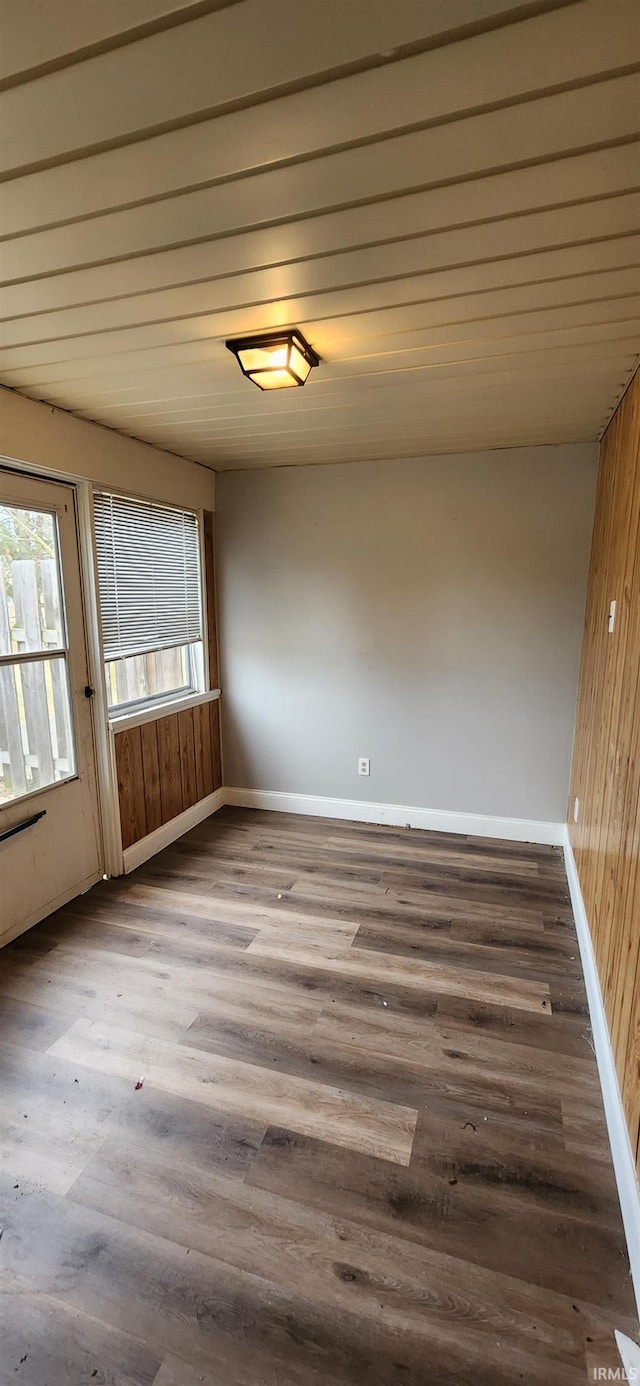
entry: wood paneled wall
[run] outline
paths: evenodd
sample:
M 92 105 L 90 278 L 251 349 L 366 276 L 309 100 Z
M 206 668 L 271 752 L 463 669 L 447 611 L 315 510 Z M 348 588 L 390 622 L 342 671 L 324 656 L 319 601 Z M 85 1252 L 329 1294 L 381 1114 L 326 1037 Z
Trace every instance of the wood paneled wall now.
M 640 371 L 633 379 L 602 441 L 579 693 L 569 813 L 570 834 L 591 931 L 632 1146 L 640 1168 Z M 617 602 L 614 632 L 608 630 L 610 603 Z M 579 798 L 579 823 L 573 821 L 574 798 Z
M 123 850 L 127 848 L 222 786 L 220 714 L 219 700 L 193 706 L 132 728 L 116 731 L 114 739 Z M 203 517 L 204 584 L 206 596 L 207 620 L 206 638 L 209 660 L 209 686 L 214 690 L 218 685 L 218 664 L 214 564 L 214 515 L 206 510 Z
M 219 700 L 195 706 L 142 725 L 117 732 L 114 737 L 123 848 L 127 848 L 202 799 L 221 786 Z

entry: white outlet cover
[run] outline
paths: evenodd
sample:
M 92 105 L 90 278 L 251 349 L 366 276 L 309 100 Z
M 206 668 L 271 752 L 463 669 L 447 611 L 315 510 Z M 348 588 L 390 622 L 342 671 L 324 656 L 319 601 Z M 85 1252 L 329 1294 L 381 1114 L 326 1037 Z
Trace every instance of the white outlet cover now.
M 369 776 L 370 772 L 370 758 L 364 757 L 360 757 L 358 763 L 358 773 L 362 776 Z

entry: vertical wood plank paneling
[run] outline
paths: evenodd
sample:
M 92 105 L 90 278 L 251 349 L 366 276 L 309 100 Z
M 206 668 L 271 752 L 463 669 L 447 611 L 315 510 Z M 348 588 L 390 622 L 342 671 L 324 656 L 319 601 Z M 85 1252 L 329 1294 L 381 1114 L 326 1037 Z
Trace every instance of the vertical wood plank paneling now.
M 204 757 L 205 753 L 203 733 L 203 714 L 206 710 L 206 705 L 197 705 L 192 709 L 193 719 L 196 789 L 196 802 L 205 797 L 204 783 L 205 779 L 204 770 Z
M 182 812 L 184 805 L 183 801 L 180 759 L 180 749 L 177 714 L 173 714 L 159 720 L 157 724 L 162 822 L 167 822 Z
M 180 753 L 180 763 L 182 779 L 183 809 L 188 808 L 198 801 L 194 731 L 194 709 L 188 708 L 178 713 L 178 722 Z
M 618 1012 L 619 1018 L 616 1048 L 622 1054 L 626 1039 L 623 1062 L 620 1066 L 623 1100 L 628 1119 L 632 1142 L 636 1132 L 636 1158 L 640 1172 L 640 871 L 637 864 L 640 859 L 640 800 L 636 807 L 636 819 L 632 851 L 635 855 L 636 869 L 630 874 L 628 891 L 624 907 L 624 917 L 631 922 L 627 930 L 621 961 L 619 987 Z
M 211 735 L 213 782 L 213 791 L 221 787 L 223 783 L 221 749 L 220 701 L 216 701 L 209 704 Z
M 146 813 L 146 832 L 150 833 L 160 827 L 163 822 L 160 781 L 157 728 L 159 723 L 153 721 L 140 726 L 144 782 L 144 789 Z
M 194 722 L 196 743 L 199 748 L 199 765 L 198 784 L 200 797 L 204 797 L 212 793 L 213 787 L 213 775 L 211 749 L 211 733 L 209 707 L 205 704 L 194 710 Z
M 185 709 L 126 731 L 116 732 L 115 739 L 119 794 L 124 846 L 128 847 L 222 786 L 219 701 L 218 700 Z
M 630 746 L 624 758 L 626 771 L 626 791 L 620 814 L 622 830 L 619 870 L 619 887 L 613 898 L 614 921 L 609 931 L 610 942 L 607 959 L 606 998 L 611 1015 L 614 1052 L 622 1054 L 629 1051 L 629 1039 L 633 1026 L 633 990 L 640 952 L 640 792 L 640 659 L 630 642 L 626 666 L 627 678 L 622 700 L 622 726 L 631 725 Z M 618 1063 L 621 1085 L 628 1081 L 626 1063 Z M 635 649 L 640 651 L 640 610 L 638 610 Z M 640 609 L 640 570 L 639 566 L 636 608 Z M 636 1013 L 636 1023 L 640 1023 L 640 1013 Z
M 204 760 L 205 792 L 208 794 L 212 793 L 216 787 L 214 780 L 214 772 L 212 746 L 211 711 L 209 706 L 204 706 L 203 711 L 202 725 L 203 729 Z
M 123 849 L 145 837 L 147 831 L 143 773 L 141 729 L 137 727 L 122 731 L 115 738 L 116 761 Z
M 632 1147 L 640 1155 L 640 376 L 635 375 L 602 441 L 577 715 L 569 815 L 570 833 L 592 936 Z M 610 601 L 616 600 L 615 632 L 607 630 Z M 579 824 L 573 825 L 573 798 L 580 801 Z

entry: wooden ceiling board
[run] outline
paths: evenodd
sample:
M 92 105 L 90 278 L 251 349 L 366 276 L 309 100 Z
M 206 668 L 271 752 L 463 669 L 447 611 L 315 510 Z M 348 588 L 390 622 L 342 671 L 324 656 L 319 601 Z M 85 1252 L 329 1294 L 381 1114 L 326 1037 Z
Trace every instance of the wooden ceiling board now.
M 378 204 L 343 210 L 212 241 L 125 260 L 115 257 L 111 264 L 64 274 L 52 273 L 54 266 L 46 260 L 48 277 L 33 285 L 0 287 L 0 310 L 3 316 L 21 315 L 22 311 L 45 311 L 75 303 L 92 303 L 107 297 L 132 297 L 167 286 L 238 273 L 248 269 L 289 264 L 298 260 L 341 253 L 345 248 L 393 244 L 409 234 L 413 236 L 434 230 L 443 221 L 438 211 L 440 195 L 460 196 L 455 188 L 440 189 L 438 199 L 431 191 L 389 199 Z M 506 198 L 493 202 L 493 217 L 519 210 L 509 202 L 509 191 L 520 185 L 512 175 L 494 175 L 502 181 L 492 184 L 494 198 L 502 188 Z M 477 179 L 461 190 L 467 200 L 479 197 Z M 74 226 L 65 233 L 68 238 L 77 234 Z M 0 266 L 8 250 L 0 249 Z M 456 263 L 450 258 L 441 264 Z M 571 169 L 568 160 L 563 169 Z
M 391 411 L 382 424 L 368 413 L 361 420 L 361 427 L 357 432 L 328 427 L 310 442 L 308 431 L 302 430 L 296 439 L 291 433 L 272 438 L 265 436 L 253 444 L 259 452 L 277 454 L 278 450 L 296 449 L 307 450 L 314 445 L 321 451 L 324 443 L 331 439 L 332 445 L 359 448 L 363 439 L 390 437 L 401 439 L 410 434 L 424 432 L 426 424 L 431 429 L 436 421 L 446 429 L 452 405 L 451 400 L 445 396 L 441 401 L 434 395 L 426 395 L 428 418 L 422 417 L 416 428 L 409 421 L 406 426 Z M 583 407 L 581 388 L 577 381 L 572 388 L 565 382 L 558 382 L 548 386 L 543 381 L 528 392 L 526 399 L 503 403 L 503 427 L 508 426 L 510 418 L 529 417 L 536 422 L 561 419 Z M 457 421 L 456 428 L 467 431 L 481 418 L 491 419 L 497 402 L 504 394 L 498 386 L 495 391 L 471 392 L 468 398 L 471 417 Z M 232 452 L 245 451 L 244 439 L 227 438 L 224 443 L 218 442 L 218 446 Z M 588 410 L 589 418 L 595 417 L 594 405 Z M 536 413 L 543 405 L 543 415 Z
M 544 152 L 572 148 L 570 134 L 579 126 L 583 145 L 618 139 L 637 128 L 638 74 L 545 95 L 523 102 L 515 122 L 511 108 L 495 109 L 467 117 L 475 124 L 438 124 L 428 67 L 432 54 L 424 54 L 272 101 L 260 108 L 260 139 L 256 139 L 256 110 L 242 110 L 12 180 L 3 193 L 3 235 L 14 234 L 180 193 L 202 182 L 213 185 L 303 159 L 312 159 L 362 141 L 369 143 L 424 124 L 430 127 L 427 168 L 430 182 L 468 174 L 485 165 L 489 153 L 495 166 L 540 157 Z
M 390 425 L 385 431 L 370 425 L 350 435 L 349 431 L 325 429 L 310 448 L 305 435 L 292 433 L 272 442 L 268 440 L 252 441 L 260 460 L 271 465 L 278 465 L 303 453 L 325 463 L 346 454 L 358 454 L 365 459 L 370 450 L 378 455 L 391 455 L 394 446 L 401 446 L 404 456 L 410 450 L 418 456 L 425 439 L 443 439 L 448 431 L 448 420 L 441 410 L 431 409 L 426 430 L 424 419 L 417 427 L 409 425 L 399 431 Z M 558 423 L 562 426 L 575 421 L 578 416 L 571 400 L 559 402 L 557 414 L 540 422 L 540 405 L 548 396 L 541 393 L 539 397 L 533 399 L 527 410 L 510 410 L 504 426 L 544 428 L 547 424 Z M 237 461 L 243 454 L 245 445 L 226 440 L 222 442 L 217 441 L 221 451 L 221 463 Z M 473 428 L 485 425 L 493 402 L 489 400 L 485 405 L 473 399 Z M 591 427 L 597 426 L 597 419 L 594 413 L 589 419 Z M 458 436 L 469 437 L 468 428 Z M 198 449 L 198 439 L 193 439 L 193 448 Z M 204 439 L 202 446 L 209 447 L 209 440 Z
M 243 274 L 237 273 L 147 294 L 113 298 L 102 303 L 98 314 L 101 332 L 130 323 L 150 323 L 237 306 L 269 303 L 302 293 L 319 293 L 336 288 L 400 278 L 399 268 L 418 275 L 433 250 L 433 241 L 419 238 L 418 230 L 429 218 L 452 229 L 462 221 L 488 221 L 487 212 L 511 217 L 555 204 L 590 201 L 590 195 L 602 198 L 627 192 L 637 178 L 640 153 L 638 143 L 536 166 L 535 170 L 512 172 L 426 193 L 412 200 L 414 236 L 402 246 L 396 242 L 307 259 Z M 0 342 L 14 345 L 82 334 L 89 325 L 95 327 L 98 311 L 95 299 L 87 305 L 31 315 L 0 325 Z
M 588 275 L 602 270 L 634 266 L 640 262 L 640 235 L 636 233 L 579 243 L 573 242 L 567 247 L 540 251 L 456 264 L 451 268 L 432 267 L 429 272 L 429 283 L 433 286 L 434 296 L 487 290 L 513 285 L 550 282 L 576 275 Z M 46 322 L 56 309 L 49 309 L 37 314 L 26 314 L 22 317 L 8 316 L 0 320 L 6 341 L 14 341 L 12 334 L 20 331 L 20 323 L 27 323 L 26 340 L 32 339 L 28 321 L 37 322 L 44 328 L 43 336 L 46 340 Z M 96 326 L 95 303 L 70 310 L 72 327 L 76 323 L 75 312 L 82 314 L 79 320 L 81 330 Z M 143 295 L 131 295 L 114 301 L 114 313 L 118 312 L 119 303 L 125 319 L 135 321 L 138 301 Z M 58 280 L 46 280 L 23 286 L 25 298 L 28 290 L 42 291 Z M 147 309 L 156 300 L 149 295 L 143 316 L 146 321 L 154 314 Z M 165 290 L 162 300 L 171 303 L 173 290 Z M 403 253 L 410 243 L 399 244 L 399 255 L 404 265 Z M 198 292 L 207 293 L 207 284 L 195 286 Z M 105 303 L 102 302 L 100 321 L 104 322 Z M 333 282 L 336 273 L 329 270 L 329 283 Z M 116 315 L 112 324 L 117 326 L 120 320 Z M 206 298 L 200 301 L 206 311 Z
M 446 293 L 445 276 L 416 276 L 405 281 L 377 284 L 375 298 L 363 288 L 338 297 L 339 308 L 336 314 L 332 294 L 317 295 L 310 302 L 311 317 L 299 299 L 296 323 L 306 328 L 309 322 L 318 342 L 318 331 L 324 332 L 323 353 L 330 356 L 335 348 L 331 346 L 332 319 L 335 319 L 335 335 L 342 343 L 375 336 L 413 332 L 435 321 L 461 321 L 513 312 L 527 313 L 536 308 L 550 307 L 558 309 L 573 304 L 603 301 L 638 292 L 640 288 L 640 247 L 638 243 L 635 262 L 618 269 L 608 269 L 600 273 L 577 273 L 567 278 L 553 277 L 549 280 L 529 281 L 503 287 L 481 287 L 473 292 L 459 282 L 450 285 L 458 291 Z M 49 345 L 48 336 L 29 344 L 28 337 L 39 327 L 46 332 L 46 325 L 39 318 L 0 324 L 0 339 L 9 365 L 40 359 Z M 214 319 L 217 335 L 224 338 L 239 321 L 221 314 Z M 89 355 L 91 340 L 96 340 L 100 355 L 108 348 L 110 334 L 104 332 L 102 337 L 87 341 Z M 26 326 L 27 343 L 19 357 L 15 349 L 20 345 L 20 329 Z M 67 351 L 78 338 L 71 336 L 65 339 Z M 57 348 L 63 356 L 63 341 L 57 341 Z M 206 337 L 213 335 L 208 327 L 202 334 Z M 201 320 L 207 325 L 211 320 L 205 317 Z
M 418 419 L 411 416 L 398 422 L 391 414 L 384 420 L 356 413 L 331 425 L 326 423 L 312 435 L 303 426 L 298 430 L 292 427 L 277 435 L 243 436 L 219 435 L 216 430 L 191 435 L 191 444 L 209 444 L 214 437 L 223 457 L 226 452 L 233 453 L 251 446 L 263 453 L 297 447 L 304 451 L 313 446 L 319 449 L 328 441 L 333 445 L 357 447 L 372 437 L 381 439 L 390 435 L 402 439 L 425 429 L 425 419 L 422 413 Z M 564 382 L 558 382 L 550 392 L 541 381 L 526 405 L 521 401 L 506 409 L 502 425 L 507 426 L 510 418 L 532 410 L 534 402 L 545 401 L 545 423 L 553 416 L 564 417 L 573 404 L 580 406 L 578 387 L 572 392 L 566 390 Z M 429 428 L 438 420 L 445 426 L 452 406 L 452 397 L 445 394 L 440 398 L 434 393 L 425 397 Z M 472 415 L 472 423 L 477 422 L 483 412 L 490 416 L 499 393 L 499 387 L 494 395 L 470 391 L 465 397 L 465 402 Z M 153 440 L 161 436 L 175 450 L 174 436 L 159 429 L 149 428 L 144 432 Z M 612 392 L 617 388 L 614 377 L 605 382 L 605 388 Z M 457 422 L 456 428 L 469 429 L 470 420 Z
M 0 121 L 10 129 L 0 155 L 0 169 L 7 171 L 27 168 L 86 148 L 118 141 L 214 111 L 256 102 L 293 85 L 310 85 L 352 66 L 372 64 L 408 46 L 432 43 L 439 34 L 452 33 L 453 6 L 442 3 L 428 5 L 410 0 L 348 0 L 322 0 L 322 5 L 293 0 L 248 0 L 98 56 L 4 92 L 0 97 Z M 570 72 L 579 74 L 594 61 L 589 15 L 585 14 L 575 57 L 569 60 Z M 514 7 L 489 0 L 460 0 L 455 8 L 470 22 Z M 605 64 L 612 68 L 619 66 L 619 44 L 605 39 Z M 566 26 L 558 25 L 545 30 L 548 43 L 566 42 Z M 458 64 L 449 58 L 440 81 L 450 82 Z M 449 45 L 433 54 L 449 54 Z M 479 35 L 479 43 L 494 35 Z
M 437 327 L 496 321 L 499 334 L 503 320 L 518 315 L 522 331 L 536 331 L 536 314 L 545 309 L 553 322 L 562 313 L 564 322 L 614 320 L 631 315 L 630 298 L 640 292 L 640 270 L 636 267 L 602 276 L 580 276 L 565 287 L 562 281 L 452 297 L 427 298 L 429 282 L 420 276 L 391 284 L 369 285 L 336 295 L 319 295 L 310 300 L 297 299 L 286 319 L 312 336 L 323 362 L 365 355 L 379 349 L 394 351 L 411 347 L 424 331 Z M 120 357 L 125 352 L 191 341 L 224 343 L 225 338 L 252 330 L 255 321 L 252 309 L 245 313 L 199 317 L 89 337 L 37 342 L 20 348 L 13 344 L 0 351 L 0 370 L 71 360 L 82 347 L 84 360 Z M 233 360 L 222 356 L 231 371 Z
M 197 0 L 110 0 L 106 3 L 89 3 L 85 0 L 58 0 L 55 5 L 49 0 L 0 0 L 0 83 L 15 82 L 42 68 L 78 60 L 90 50 L 116 42 L 121 44 L 127 35 L 133 38 L 135 32 L 176 16 L 184 17 L 185 13 L 204 8 Z M 216 0 L 209 7 L 216 8 Z
M 223 424 L 231 422 L 240 433 L 247 423 L 268 430 L 276 428 L 279 420 L 293 416 L 315 416 L 318 422 L 322 412 L 359 408 L 361 399 L 366 398 L 367 409 L 379 408 L 384 415 L 392 392 L 394 405 L 405 413 L 422 407 L 425 387 L 437 388 L 439 381 L 458 378 L 462 390 L 468 376 L 501 373 L 534 377 L 548 367 L 559 379 L 572 367 L 574 374 L 585 379 L 598 369 L 619 373 L 622 381 L 630 373 L 637 353 L 637 343 L 631 338 L 624 339 L 582 344 L 579 352 L 572 346 L 555 348 L 546 352 L 534 350 L 511 355 L 462 357 L 449 361 L 432 361 L 428 370 L 421 375 L 416 393 L 414 376 L 403 380 L 396 375 L 370 378 L 364 375 L 346 387 L 339 381 L 328 382 L 320 391 L 320 380 L 314 403 L 308 401 L 308 391 L 286 392 L 267 409 L 261 396 L 254 389 L 255 401 L 211 387 L 211 372 L 188 371 L 180 381 L 174 374 L 153 376 L 146 387 L 99 389 L 103 382 L 88 382 L 81 394 L 82 404 L 78 411 L 89 417 L 99 417 L 111 425 L 116 421 L 127 432 L 135 431 L 135 419 L 166 405 L 181 412 L 186 433 L 191 420 L 197 420 L 204 399 L 210 415 Z M 53 386 L 47 392 L 50 402 L 65 407 L 67 389 Z
M 77 411 L 90 417 L 98 416 L 110 425 L 116 415 L 123 428 L 130 431 L 135 422 L 180 418 L 185 431 L 203 415 L 237 431 L 244 427 L 271 429 L 290 416 L 315 416 L 317 421 L 330 404 L 331 412 L 357 407 L 359 398 L 366 385 L 366 377 L 360 378 L 358 394 L 352 391 L 338 393 L 339 383 L 308 401 L 308 391 L 280 395 L 278 406 L 267 411 L 258 393 L 254 404 L 244 399 L 241 418 L 237 398 L 218 390 L 214 395 L 209 388 L 209 376 L 199 379 L 197 373 L 191 373 L 182 383 L 173 382 L 166 395 L 156 393 L 156 387 L 128 393 L 125 389 L 96 393 L 89 385 L 83 392 L 83 405 Z M 402 404 L 403 412 L 422 409 L 422 390 L 429 385 L 436 389 L 440 381 L 458 380 L 462 390 L 468 377 L 500 373 L 512 376 L 517 389 L 517 375 L 543 376 L 550 372 L 551 378 L 572 375 L 585 378 L 595 373 L 620 373 L 622 379 L 631 369 L 635 355 L 635 343 L 624 340 L 605 343 L 584 344 L 578 357 L 572 347 L 558 347 L 546 354 L 522 352 L 512 356 L 467 358 L 451 362 L 435 362 L 421 383 L 420 395 L 416 395 L 411 378 L 403 384 L 394 380 L 394 399 Z M 49 392 L 56 403 L 61 403 L 60 392 L 54 386 Z M 370 386 L 377 396 L 382 392 L 377 379 Z
M 595 438 L 607 422 L 638 358 L 640 303 L 640 23 L 636 0 L 394 0 L 323 0 L 322 6 L 295 0 L 154 0 L 79 8 L 79 0 L 49 0 L 41 34 L 30 36 L 27 15 L 39 13 L 40 0 L 0 0 L 10 39 L 0 71 L 0 179 L 0 377 L 6 385 L 221 469 L 395 456 Z M 263 396 L 241 377 L 224 339 L 282 325 L 301 326 L 323 359 L 304 390 Z
M 250 444 L 282 446 L 292 439 L 304 444 L 308 428 L 308 419 L 301 415 L 298 419 L 292 417 L 274 424 L 273 428 L 237 421 L 222 423 L 217 419 L 205 420 L 199 425 L 193 424 L 185 431 L 182 423 L 155 424 L 151 421 L 139 422 L 148 438 L 163 440 L 163 444 L 173 447 L 177 438 L 187 437 L 190 443 L 216 441 L 221 448 L 226 444 L 241 446 Z M 323 420 L 314 424 L 314 439 L 319 443 L 332 432 L 348 442 L 354 429 L 358 431 L 358 442 L 365 433 L 373 432 L 378 437 L 390 431 L 395 435 L 419 432 L 424 426 L 424 415 L 422 409 L 409 413 L 404 409 L 400 428 L 393 417 L 386 419 L 386 428 L 380 420 L 362 419 L 361 410 L 348 408 L 337 417 L 335 411 L 331 419 L 325 413 Z M 449 410 L 457 397 L 464 396 L 465 405 L 476 404 L 486 397 L 486 383 L 479 382 L 473 388 L 466 380 L 462 386 L 451 380 L 446 382 L 438 381 L 424 397 L 424 402 L 434 407 L 446 399 Z M 620 371 L 600 370 L 593 372 L 600 386 L 615 393 L 623 381 Z M 536 373 L 533 384 L 543 386 L 550 380 L 560 387 L 573 378 L 561 372 L 552 377 L 551 371 Z M 513 373 L 497 372 L 490 382 L 490 389 L 513 388 Z M 545 399 L 551 398 L 545 389 Z M 429 416 L 433 419 L 433 407 Z
M 420 194 L 423 207 L 422 230 L 434 224 L 454 224 L 457 217 L 472 220 L 491 215 L 490 203 L 494 190 L 486 174 L 497 155 L 482 143 L 483 155 L 466 156 L 464 181 L 454 181 L 451 161 L 436 164 L 436 184 L 449 169 L 447 185 L 424 191 L 425 173 L 431 168 L 432 131 L 420 131 L 364 148 L 354 149 L 171 198 L 162 204 L 162 216 L 155 202 L 2 241 L 0 248 L 0 276 L 3 283 L 159 250 L 168 244 L 183 245 L 209 239 L 213 264 L 216 258 L 215 242 L 247 229 L 324 216 L 331 205 L 346 209 L 352 204 L 364 204 L 368 212 L 358 243 L 374 239 L 378 203 L 398 199 L 397 215 L 410 217 L 414 211 L 405 200 L 412 191 Z M 531 196 L 535 206 L 537 185 L 554 178 L 553 165 L 546 162 L 566 151 L 572 140 L 549 131 L 547 141 L 540 142 L 537 131 L 529 145 L 524 132 L 519 144 L 544 167 L 492 176 L 511 180 L 519 207 L 528 206 L 527 182 L 531 181 Z M 628 108 L 622 125 L 607 124 L 607 129 L 617 128 L 620 140 L 635 133 Z M 607 151 L 612 159 L 616 153 L 621 160 L 639 152 L 635 144 L 629 149 Z M 526 132 L 529 114 L 535 127 L 535 105 L 522 120 Z M 432 211 L 440 205 L 453 207 L 449 213 Z M 566 200 L 558 193 L 549 192 L 550 200 Z M 458 140 L 465 140 L 465 131 L 458 131 Z M 600 164 L 606 167 L 607 157 L 600 155 Z M 640 107 L 640 87 L 634 112 Z M 591 196 L 600 196 L 597 184 Z
M 322 299 L 297 298 L 277 299 L 258 309 L 239 310 L 220 319 L 206 315 L 87 336 L 10 349 L 11 360 L 3 353 L 0 359 L 4 370 L 18 369 L 23 361 L 42 365 L 41 381 L 61 378 L 58 363 L 71 363 L 82 374 L 93 369 L 91 357 L 98 356 L 105 361 L 105 369 L 111 369 L 109 358 L 126 354 L 131 365 L 141 362 L 145 348 L 159 352 L 175 344 L 181 346 L 209 339 L 215 344 L 227 334 L 232 335 L 299 322 L 303 326 L 316 322 L 319 326 L 318 304 Z M 579 206 L 509 219 L 495 226 L 487 224 L 462 231 L 442 233 L 429 239 L 428 248 L 437 250 L 440 241 L 448 254 L 457 247 L 458 258 L 464 261 L 473 246 L 476 251 L 485 244 L 487 257 L 501 248 L 506 255 L 530 250 L 546 240 L 551 245 L 576 242 L 585 226 L 584 207 Z M 633 195 L 597 202 L 590 217 L 589 226 L 605 237 L 616 228 L 621 232 L 632 232 L 638 221 L 638 197 Z M 376 308 L 384 301 L 385 284 L 374 284 L 344 291 L 338 302 L 324 300 L 323 322 L 330 311 L 337 320 L 341 306 L 345 317 L 355 306 Z M 405 280 L 393 281 L 396 301 L 420 299 L 420 282 Z M 412 241 L 405 258 L 409 260 L 418 243 Z M 314 344 L 323 355 L 323 341 L 319 338 Z
M 147 398 L 181 399 L 199 397 L 206 388 L 213 409 L 236 414 L 240 419 L 258 413 L 265 421 L 283 409 L 294 407 L 303 412 L 307 408 L 302 396 L 286 396 L 287 402 L 271 405 L 258 394 L 255 402 L 248 402 L 246 389 L 243 393 L 231 387 L 227 376 L 221 377 L 213 362 L 206 362 L 156 368 L 136 374 L 133 386 L 131 372 L 119 375 L 86 377 L 83 382 L 61 381 L 48 385 L 45 392 L 39 388 L 22 387 L 29 394 L 68 409 L 71 391 L 76 399 L 75 408 L 113 406 L 116 427 L 119 406 L 125 403 L 134 404 Z M 322 399 L 328 408 L 335 407 L 335 393 L 348 399 L 358 390 L 373 391 L 380 400 L 380 409 L 386 408 L 385 390 L 393 385 L 395 391 L 401 384 L 416 397 L 416 386 L 422 389 L 425 377 L 407 373 L 401 382 L 399 372 L 387 373 L 368 369 L 358 377 L 333 377 L 324 381 L 320 373 L 315 383 L 317 400 L 314 410 Z M 543 360 L 544 350 L 537 341 L 529 350 L 520 342 L 521 352 L 474 349 L 470 344 L 450 347 L 448 351 L 431 349 L 428 363 L 421 371 L 436 372 L 458 366 L 462 372 L 482 363 L 489 369 L 497 362 L 537 366 Z M 603 340 L 602 329 L 592 340 L 557 344 L 545 352 L 548 361 L 569 359 L 581 364 L 604 358 L 630 360 L 637 352 L 638 344 L 632 332 L 624 331 Z
M 405 373 L 422 371 L 440 363 L 479 357 L 505 356 L 526 350 L 544 351 L 563 346 L 574 346 L 577 354 L 595 343 L 618 341 L 637 344 L 637 317 L 618 322 L 611 318 L 585 325 L 553 327 L 533 333 L 501 333 L 496 323 L 490 331 L 485 324 L 435 330 L 430 333 L 430 344 L 410 353 L 401 362 L 391 355 L 339 360 L 324 365 L 314 382 L 317 393 L 331 382 L 338 381 L 346 388 L 346 382 L 359 377 L 369 381 L 391 374 L 395 377 Z M 58 386 L 58 403 L 63 397 L 68 408 L 70 369 L 72 390 L 79 389 L 82 380 L 106 389 L 122 386 L 137 390 L 140 376 L 146 375 L 148 381 L 159 379 L 163 371 L 174 378 L 181 373 L 192 376 L 195 369 L 206 369 L 213 397 L 216 391 L 237 399 L 239 412 L 243 411 L 248 384 L 243 377 L 232 385 L 233 373 L 228 370 L 232 358 L 220 347 L 216 352 L 208 342 L 201 345 L 190 343 L 100 361 L 98 374 L 95 361 L 65 362 L 56 367 L 36 368 L 2 372 L 5 383 L 13 388 L 37 390 L 44 399 L 53 399 Z M 265 399 L 261 407 L 270 407 Z M 137 383 L 131 388 L 132 377 Z
M 327 416 L 326 397 L 305 409 L 293 407 L 268 417 L 263 411 L 245 411 L 240 420 L 237 409 L 228 404 L 215 405 L 204 393 L 181 399 L 113 406 L 95 400 L 85 409 L 77 409 L 78 416 L 94 417 L 110 426 L 112 409 L 117 407 L 122 427 L 178 429 L 185 437 L 205 425 L 222 437 L 227 434 L 238 438 L 262 433 L 269 435 L 300 419 L 304 428 L 313 423 L 314 429 L 323 426 Z M 507 388 L 518 388 L 518 377 L 527 375 L 531 380 L 590 379 L 606 377 L 622 384 L 633 364 L 634 352 L 622 353 L 618 347 L 613 351 L 599 354 L 591 361 L 558 361 L 557 351 L 542 362 L 523 353 L 517 358 L 481 359 L 463 363 L 444 364 L 432 370 L 417 399 L 409 386 L 403 406 L 403 417 L 421 416 L 424 389 L 431 389 L 443 394 L 466 390 L 476 378 L 482 387 L 482 377 L 498 380 Z M 346 421 L 350 412 L 357 412 L 355 403 L 344 396 L 333 400 L 330 414 Z M 401 395 L 399 387 L 393 397 L 399 403 Z
M 550 425 L 526 419 L 510 421 L 507 428 L 496 432 L 482 420 L 475 420 L 472 431 L 455 431 L 426 428 L 420 437 L 404 442 L 391 440 L 387 445 L 377 446 L 368 444 L 358 449 L 332 449 L 329 454 L 325 444 L 322 451 L 296 451 L 292 454 L 283 454 L 276 457 L 256 451 L 254 460 L 248 463 L 243 452 L 221 454 L 218 471 L 240 470 L 258 467 L 324 465 L 367 461 L 372 462 L 446 454 L 458 454 L 500 448 L 528 447 L 592 441 L 595 420 L 591 417 L 584 426 L 579 415 L 562 422 L 555 421 Z M 206 465 L 209 449 L 193 449 L 193 459 Z

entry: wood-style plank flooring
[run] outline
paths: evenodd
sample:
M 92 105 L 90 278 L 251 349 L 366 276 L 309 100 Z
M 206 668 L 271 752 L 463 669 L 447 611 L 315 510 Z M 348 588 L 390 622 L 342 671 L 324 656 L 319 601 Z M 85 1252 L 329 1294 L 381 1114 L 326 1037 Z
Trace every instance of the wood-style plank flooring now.
M 424 1386 L 584 1386 L 600 1367 L 619 1367 L 612 1328 L 635 1332 L 633 1301 L 562 858 L 557 849 L 226 808 L 127 878 L 101 884 L 9 946 L 0 957 L 0 1037 L 3 1139 L 1 1166 L 3 1297 L 0 1379 L 26 1386 Z

